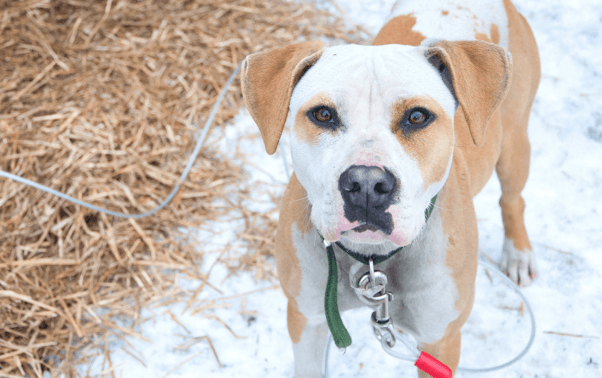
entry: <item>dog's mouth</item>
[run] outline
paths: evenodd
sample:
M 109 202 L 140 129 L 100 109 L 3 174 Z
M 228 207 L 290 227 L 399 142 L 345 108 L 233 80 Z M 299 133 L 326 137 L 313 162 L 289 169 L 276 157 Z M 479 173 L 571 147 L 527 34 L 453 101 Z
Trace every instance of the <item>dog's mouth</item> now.
M 380 244 L 389 240 L 396 244 L 396 240 L 399 239 L 398 235 L 392 235 L 394 230 L 393 222 L 382 221 L 382 217 L 364 217 L 364 219 L 351 221 L 342 214 L 339 214 L 337 224 L 332 236 L 327 233 L 323 234 L 325 238 L 330 237 L 330 241 L 337 241 L 342 237 L 351 242 L 363 244 Z
M 353 228 L 346 231 L 341 232 L 341 236 L 343 236 L 349 241 L 362 244 L 366 243 L 371 244 L 379 244 L 383 242 L 389 237 L 384 233 L 382 229 L 376 226 L 368 224 L 363 224 Z
M 356 231 L 354 232 L 361 233 L 367 231 L 374 231 L 372 232 L 383 231 L 371 225 L 365 224 L 362 225 L 354 228 L 350 231 Z

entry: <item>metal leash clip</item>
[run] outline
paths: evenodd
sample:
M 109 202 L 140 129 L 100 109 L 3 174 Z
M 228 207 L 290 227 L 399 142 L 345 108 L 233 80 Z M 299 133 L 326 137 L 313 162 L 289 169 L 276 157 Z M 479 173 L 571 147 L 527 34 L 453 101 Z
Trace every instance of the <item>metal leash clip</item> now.
M 371 317 L 372 324 L 375 335 L 379 341 L 384 338 L 387 345 L 391 348 L 395 347 L 396 339 L 393 329 L 393 325 L 389 315 L 389 302 L 393 300 L 395 296 L 390 292 L 386 292 L 385 287 L 387 283 L 387 277 L 383 272 L 374 270 L 374 264 L 372 258 L 369 261 L 369 272 L 365 274 L 358 280 L 357 287 L 362 289 L 361 295 L 358 295 L 359 299 L 365 304 L 375 309 Z

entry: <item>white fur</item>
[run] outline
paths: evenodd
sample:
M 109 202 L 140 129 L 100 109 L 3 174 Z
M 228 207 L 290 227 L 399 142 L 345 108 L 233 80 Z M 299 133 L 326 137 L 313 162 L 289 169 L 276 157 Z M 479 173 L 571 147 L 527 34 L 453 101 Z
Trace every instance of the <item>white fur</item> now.
M 317 314 L 324 314 L 324 296 L 328 272 L 328 263 L 326 253 L 315 252 L 322 248 L 319 238 L 315 232 L 305 235 L 300 232 L 295 222 L 292 226 L 292 235 L 293 245 L 296 250 L 302 272 L 300 293 L 296 300 L 300 311 L 308 318 L 308 323 L 319 323 L 325 321 L 324 317 Z
M 527 286 L 531 284 L 532 280 L 529 274 L 530 271 L 534 278 L 538 275 L 538 271 L 534 252 L 530 250 L 521 251 L 515 248 L 514 243 L 512 239 L 504 238 L 502 262 L 500 264 L 500 269 L 508 274 L 514 283 L 520 283 L 520 286 Z
M 442 338 L 448 325 L 458 317 L 459 313 L 455 306 L 459 294 L 449 268 L 446 264 L 447 241 L 444 235 L 440 210 L 435 208 L 429 221 L 416 239 L 400 253 L 377 266 L 377 270 L 385 272 L 389 279 L 387 290 L 394 293 L 395 299 L 390 304 L 390 313 L 396 327 L 413 336 L 421 347 Z M 324 296 L 328 274 L 327 269 L 326 253 L 315 230 L 304 236 L 294 223 L 293 228 L 293 243 L 297 253 L 302 271 L 301 292 L 296 299 L 300 310 L 307 319 L 307 323 L 302 333 L 300 342 L 293 345 L 296 377 L 317 377 L 323 354 L 323 344 L 327 336 L 327 331 L 324 312 Z M 359 268 L 356 261 L 335 247 L 335 252 L 338 263 L 338 301 L 340 312 L 363 305 L 358 299 L 351 282 L 367 272 L 365 264 Z M 353 339 L 353 330 L 349 330 Z
M 417 21 L 412 30 L 430 38 L 450 40 L 474 40 L 477 33 L 481 33 L 491 38 L 491 24 L 497 25 L 500 37 L 499 45 L 508 49 L 508 18 L 504 7 L 503 0 L 452 0 L 426 3 L 421 0 L 402 0 L 395 3 L 389 19 L 400 15 L 413 15 Z M 449 12 L 446 16 L 442 15 L 443 10 Z
M 395 299 L 391 304 L 391 313 L 396 326 L 413 335 L 420 346 L 434 342 L 442 338 L 448 325 L 460 315 L 455 306 L 459 294 L 450 269 L 446 264 L 447 251 L 448 247 L 446 235 L 444 231 L 439 209 L 435 209 L 425 227 L 411 245 L 405 247 L 398 259 L 387 264 L 384 268 L 399 272 L 390 279 L 392 285 L 387 289 L 395 293 Z
M 424 211 L 432 198 L 442 187 L 447 176 L 424 191 L 424 179 L 416 161 L 404 151 L 390 129 L 391 120 L 390 107 L 396 100 L 428 95 L 440 104 L 449 118 L 453 119 L 456 108 L 455 100 L 434 67 L 429 64 L 424 54 L 426 48 L 397 45 L 373 46 L 348 45 L 326 48 L 319 60 L 302 78 L 293 92 L 290 103 L 289 124 L 291 128 L 291 150 L 295 172 L 300 182 L 307 191 L 309 200 L 312 205 L 311 220 L 328 241 L 339 240 L 342 235 L 336 230 L 345 219 L 341 219 L 343 200 L 338 188 L 338 178 L 349 166 L 357 164 L 386 166 L 394 174 L 401 184 L 398 200 L 386 210 L 393 216 L 394 230 L 389 242 L 398 245 L 407 245 L 417 236 L 424 224 Z M 336 106 L 342 125 L 335 134 L 324 131 L 315 145 L 311 145 L 298 138 L 294 131 L 297 111 L 317 94 L 326 94 Z M 379 240 L 362 242 L 370 244 L 386 244 L 388 239 L 382 236 Z M 450 152 L 448 170 L 452 159 Z
M 328 331 L 327 323 L 324 321 L 320 323 L 308 323 L 305 328 L 299 343 L 293 345 L 293 350 L 295 358 L 295 378 L 309 378 L 322 377 L 322 363 L 326 346 Z
M 322 364 L 328 333 L 324 305 L 324 299 L 328 274 L 328 264 L 326 252 L 315 229 L 305 236 L 301 233 L 296 223 L 293 223 L 292 228 L 293 245 L 297 252 L 302 274 L 300 292 L 296 299 L 299 310 L 307 320 L 300 339 L 299 343 L 293 343 L 293 350 L 295 357 L 295 378 L 301 378 L 322 377 Z M 338 303 L 340 312 L 362 305 L 351 292 L 348 278 L 338 265 L 339 280 L 337 289 L 339 297 Z

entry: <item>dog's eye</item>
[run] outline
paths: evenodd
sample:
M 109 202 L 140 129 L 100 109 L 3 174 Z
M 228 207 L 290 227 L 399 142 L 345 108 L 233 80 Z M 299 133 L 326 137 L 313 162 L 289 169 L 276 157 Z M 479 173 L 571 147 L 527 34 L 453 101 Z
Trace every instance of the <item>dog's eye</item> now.
M 332 112 L 327 107 L 323 107 L 314 111 L 314 116 L 318 121 L 323 122 L 334 122 L 334 118 L 332 116 Z
M 428 119 L 428 115 L 423 112 L 419 110 L 415 110 L 410 114 L 409 118 L 409 122 L 414 125 L 419 125 L 423 123 Z
M 318 121 L 323 122 L 334 122 L 333 117 L 331 112 L 328 108 L 324 107 L 323 107 L 321 108 L 320 108 L 314 112 L 314 115 Z
M 318 126 L 329 129 L 335 129 L 339 126 L 339 122 L 338 117 L 336 112 L 333 108 L 326 106 L 317 106 L 308 111 L 307 115 L 310 120 Z
M 420 129 L 427 126 L 429 124 L 436 118 L 430 111 L 421 107 L 415 107 L 417 108 L 412 108 L 407 111 L 406 112 L 400 124 L 404 133 L 409 132 Z

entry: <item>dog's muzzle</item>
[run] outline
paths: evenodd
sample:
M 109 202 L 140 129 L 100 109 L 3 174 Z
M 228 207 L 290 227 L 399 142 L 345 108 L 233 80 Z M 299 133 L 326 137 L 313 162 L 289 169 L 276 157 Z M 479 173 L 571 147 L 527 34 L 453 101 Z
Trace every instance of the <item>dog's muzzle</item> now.
M 394 201 L 395 194 L 397 191 L 397 181 L 393 174 L 385 168 L 381 168 L 373 166 L 363 166 L 352 165 L 340 175 L 339 182 L 339 190 L 344 201 L 344 215 L 351 222 L 359 221 L 362 225 L 355 230 L 360 232 L 370 228 L 364 226 L 371 226 L 379 230 L 388 235 L 390 235 L 393 229 L 393 222 L 391 214 L 384 212 Z

